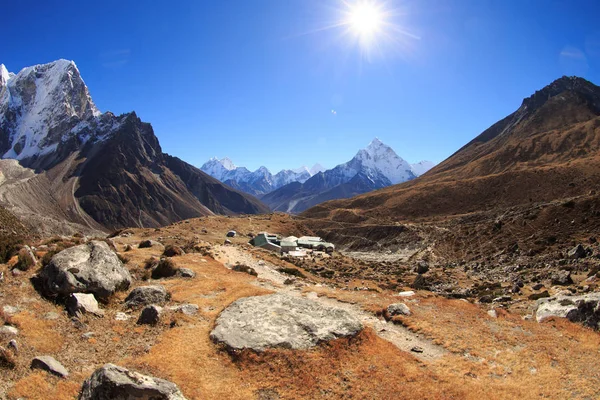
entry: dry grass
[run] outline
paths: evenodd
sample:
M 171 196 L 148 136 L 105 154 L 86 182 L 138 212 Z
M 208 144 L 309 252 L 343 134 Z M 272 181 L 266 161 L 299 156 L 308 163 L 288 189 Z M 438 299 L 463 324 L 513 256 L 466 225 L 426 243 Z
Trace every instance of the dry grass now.
M 38 371 L 32 373 L 15 384 L 8 394 L 10 398 L 21 398 L 29 400 L 72 400 L 77 397 L 80 389 L 80 385 L 76 381 L 63 379 L 51 376 L 44 372 Z M 79 376 L 77 380 L 82 379 Z
M 22 335 L 30 346 L 36 351 L 42 353 L 56 353 L 63 347 L 64 339 L 60 333 L 55 329 L 56 325 L 56 321 L 44 320 L 38 318 L 33 312 L 25 311 L 17 314 L 11 317 L 11 322 L 15 324 L 19 329 Z

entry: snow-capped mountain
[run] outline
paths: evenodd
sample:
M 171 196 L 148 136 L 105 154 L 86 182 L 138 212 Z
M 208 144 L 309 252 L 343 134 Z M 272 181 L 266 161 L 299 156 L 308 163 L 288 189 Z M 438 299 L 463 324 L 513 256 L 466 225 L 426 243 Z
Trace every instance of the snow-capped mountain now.
M 309 172 L 311 176 L 316 174 L 320 172 L 323 172 L 327 169 L 321 165 L 321 164 L 316 163 L 313 167 L 309 169 Z
M 436 165 L 434 162 L 424 160 L 417 163 L 413 164 L 410 165 L 412 171 L 417 177 L 422 175 L 428 171 Z
M 16 75 L 8 73 L 3 64 L 0 68 L 1 81 L 0 94 L 0 129 L 9 133 L 7 139 L 0 147 L 0 152 L 3 158 L 12 158 L 20 160 L 47 154 L 55 150 L 60 142 L 64 142 L 70 139 L 69 135 L 76 134 L 76 122 L 100 116 L 100 113 L 93 102 L 74 62 L 65 60 L 59 60 L 51 63 L 24 68 Z M 66 126 L 72 128 L 65 131 Z
M 274 210 L 294 213 L 298 213 L 321 202 L 339 198 L 345 198 L 413 179 L 418 176 L 417 171 L 412 168 L 410 164 L 396 154 L 392 148 L 375 138 L 365 149 L 361 149 L 350 161 L 323 172 L 319 172 L 302 184 L 290 184 L 282 187 L 262 197 L 261 200 Z
M 295 182 L 304 182 L 312 176 L 309 169 L 305 166 L 295 169 L 283 170 L 274 175 L 269 171 L 266 167 L 262 166 L 253 172 L 244 167 L 238 167 L 228 158 L 219 159 L 214 157 L 201 166 L 201 170 L 222 182 L 230 186 L 256 196 L 261 196 L 290 183 Z M 322 168 L 318 163 L 312 169 L 317 169 Z
M 109 112 L 101 113 L 95 105 L 74 61 L 59 60 L 54 62 L 24 68 L 17 74 L 9 73 L 5 65 L 0 65 L 0 157 L 4 159 L 17 159 L 19 167 L 32 168 L 26 179 L 7 179 L 0 183 L 0 200 L 15 213 L 25 218 L 38 215 L 43 210 L 44 222 L 37 221 L 36 225 L 47 224 L 50 219 L 61 225 L 70 223 L 97 230 L 110 229 L 127 226 L 162 226 L 182 219 L 217 213 L 227 214 L 267 212 L 267 207 L 251 196 L 229 188 L 201 171 L 174 157 L 164 154 L 150 124 L 142 122 L 134 112 L 117 116 Z

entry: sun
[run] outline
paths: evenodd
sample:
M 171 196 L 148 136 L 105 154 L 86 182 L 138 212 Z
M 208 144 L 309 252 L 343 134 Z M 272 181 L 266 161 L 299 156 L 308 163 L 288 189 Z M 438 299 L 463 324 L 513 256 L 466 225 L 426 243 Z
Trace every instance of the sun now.
M 370 40 L 379 32 L 381 31 L 385 23 L 385 14 L 382 8 L 374 2 L 363 0 L 349 6 L 347 23 L 352 31 L 362 39 Z

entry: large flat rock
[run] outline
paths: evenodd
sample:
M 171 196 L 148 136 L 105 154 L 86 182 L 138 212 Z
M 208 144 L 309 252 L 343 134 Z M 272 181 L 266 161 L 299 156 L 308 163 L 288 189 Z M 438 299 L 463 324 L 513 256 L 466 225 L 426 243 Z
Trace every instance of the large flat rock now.
M 320 342 L 357 334 L 362 328 L 361 322 L 345 310 L 324 306 L 315 301 L 282 294 L 242 298 L 234 302 L 221 313 L 216 322 L 216 326 L 211 333 L 211 338 L 216 342 L 225 344 L 228 348 L 237 350 L 250 349 L 257 351 L 279 347 L 294 349 L 305 349 L 315 346 Z

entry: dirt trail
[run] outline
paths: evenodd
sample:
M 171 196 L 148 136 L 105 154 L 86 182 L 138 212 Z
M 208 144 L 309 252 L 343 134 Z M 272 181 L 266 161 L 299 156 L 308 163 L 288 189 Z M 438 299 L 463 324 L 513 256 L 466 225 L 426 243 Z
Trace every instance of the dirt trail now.
M 344 302 L 324 296 L 318 296 L 316 292 L 305 291 L 308 287 L 320 287 L 299 282 L 293 285 L 283 285 L 284 281 L 290 277 L 278 272 L 275 265 L 263 260 L 259 261 L 248 252 L 238 246 L 218 246 L 214 249 L 218 250 L 217 260 L 229 268 L 233 267 L 238 262 L 253 268 L 258 273 L 257 285 L 273 291 L 299 297 L 307 297 L 329 307 L 336 307 L 345 310 L 357 318 L 366 326 L 370 327 L 383 339 L 390 342 L 403 351 L 410 352 L 416 357 L 424 361 L 429 361 L 437 359 L 447 353 L 446 349 L 433 343 L 420 335 L 413 332 L 402 326 L 385 321 L 364 310 L 359 305 Z M 410 351 L 417 346 L 424 351 L 420 353 Z M 333 294 L 340 289 L 330 288 Z

